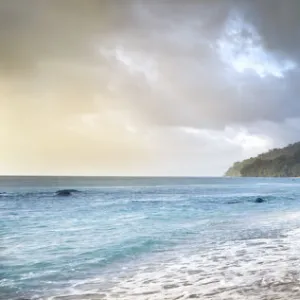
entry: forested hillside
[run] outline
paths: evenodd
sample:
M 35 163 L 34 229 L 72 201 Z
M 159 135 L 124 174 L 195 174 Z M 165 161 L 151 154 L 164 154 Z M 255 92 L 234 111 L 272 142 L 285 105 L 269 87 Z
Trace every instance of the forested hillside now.
M 277 148 L 261 154 L 256 157 L 245 160 L 241 162 L 237 162 L 231 167 L 228 170 L 225 174 L 225 176 L 229 176 L 256 177 L 296 177 L 300 176 L 300 142 L 297 143 L 288 145 L 289 146 L 279 149 Z

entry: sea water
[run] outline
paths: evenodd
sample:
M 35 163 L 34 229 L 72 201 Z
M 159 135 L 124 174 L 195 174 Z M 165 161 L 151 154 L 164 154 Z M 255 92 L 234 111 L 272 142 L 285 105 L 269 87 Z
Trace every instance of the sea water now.
M 275 299 L 300 299 L 300 179 L 208 178 L 128 178 L 0 177 L 0 299 L 48 299 L 59 300 L 82 299 Z M 63 188 L 71 188 L 81 191 L 68 197 L 57 197 L 55 191 Z M 255 203 L 257 197 L 264 198 L 264 203 Z

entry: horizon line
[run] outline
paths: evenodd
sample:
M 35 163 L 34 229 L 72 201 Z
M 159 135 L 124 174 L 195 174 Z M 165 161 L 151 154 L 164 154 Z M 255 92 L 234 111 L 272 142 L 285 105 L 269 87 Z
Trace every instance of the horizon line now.
M 68 178 L 77 177 L 86 178 L 214 178 L 227 177 L 223 175 L 217 175 L 213 176 L 209 175 L 181 175 L 183 176 L 177 175 L 43 175 L 35 175 L 19 174 L 21 175 L 15 174 L 0 174 L 0 177 L 63 177 Z

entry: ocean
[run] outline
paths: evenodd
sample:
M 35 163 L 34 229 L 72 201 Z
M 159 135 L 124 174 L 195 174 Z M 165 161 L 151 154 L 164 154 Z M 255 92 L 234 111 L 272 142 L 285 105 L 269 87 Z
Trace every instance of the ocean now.
M 95 177 L 91 178 L 67 177 L 0 177 L 0 299 L 6 300 L 25 299 L 73 300 L 120 299 L 132 300 L 193 299 L 233 300 L 244 299 L 300 299 L 300 179 L 248 178 L 125 178 Z M 81 191 L 68 197 L 58 197 L 54 192 L 65 187 Z M 265 202 L 255 203 L 257 197 L 263 198 Z

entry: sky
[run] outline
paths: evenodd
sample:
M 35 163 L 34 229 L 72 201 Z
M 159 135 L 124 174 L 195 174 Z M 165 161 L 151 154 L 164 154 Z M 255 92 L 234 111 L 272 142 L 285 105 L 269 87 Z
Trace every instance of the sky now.
M 189 176 L 221 176 L 232 163 L 258 154 L 274 147 L 280 147 L 300 140 L 299 64 L 300 60 L 300 1 L 293 0 L 89 0 L 1 0 L 0 8 L 0 173 L 13 175 L 90 175 Z

